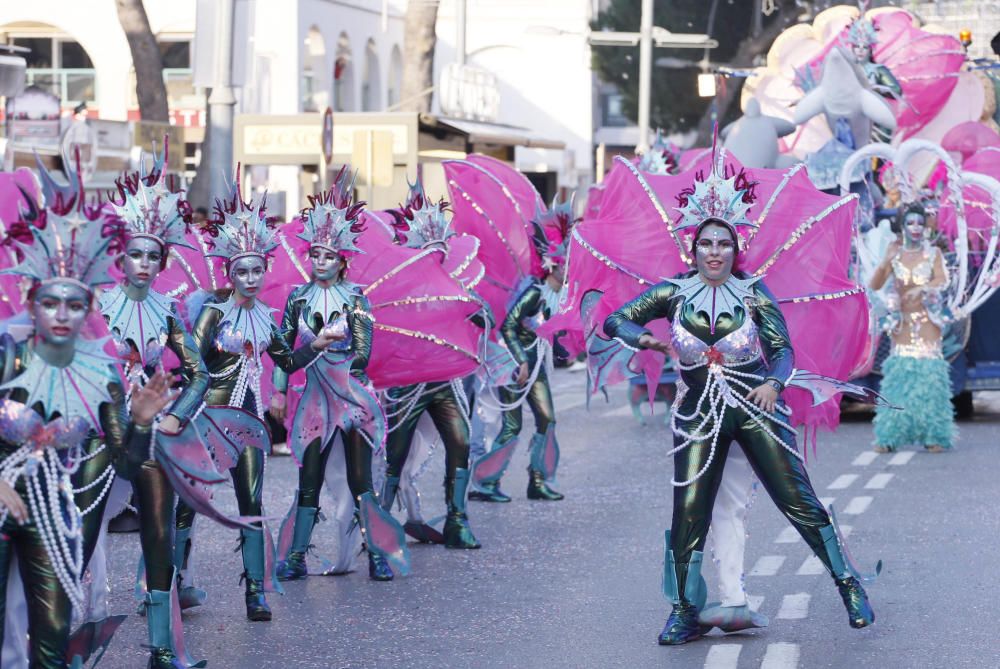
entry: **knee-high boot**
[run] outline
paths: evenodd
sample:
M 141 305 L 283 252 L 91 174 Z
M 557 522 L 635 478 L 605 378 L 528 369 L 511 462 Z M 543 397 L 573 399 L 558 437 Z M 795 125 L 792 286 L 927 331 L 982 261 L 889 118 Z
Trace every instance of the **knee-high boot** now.
M 833 525 L 828 525 L 820 528 L 820 533 L 823 539 L 823 546 L 829 561 L 829 569 L 838 589 L 848 614 L 850 626 L 854 628 L 864 628 L 874 623 L 875 615 L 871 607 L 866 593 L 859 580 L 854 576 L 849 568 L 841 545 L 835 529 Z
M 663 592 L 671 603 L 673 608 L 658 639 L 659 645 L 679 645 L 699 638 L 702 634 L 698 619 L 698 612 L 704 605 L 707 595 L 707 589 L 701 574 L 703 552 L 693 550 L 686 565 L 676 562 L 671 546 L 671 534 L 669 530 L 665 534 L 665 550 L 663 584 Z M 681 578 L 678 568 L 686 566 L 685 577 Z
M 457 469 L 452 477 L 445 477 L 445 490 L 447 509 L 447 515 L 443 531 L 445 546 L 449 548 L 477 549 L 482 546 L 476 539 L 471 530 L 466 511 L 466 494 L 469 482 L 470 474 L 469 469 Z
M 550 425 L 546 432 L 533 435 L 530 446 L 530 454 L 529 477 L 527 492 L 528 499 L 550 501 L 558 501 L 564 499 L 564 495 L 550 488 L 546 481 L 554 476 L 558 460 L 558 445 L 555 438 L 555 425 Z
M 241 534 L 242 544 L 241 548 L 245 571 L 243 575 L 245 582 L 245 601 L 247 618 L 252 621 L 271 621 L 272 613 L 266 600 L 264 588 L 264 576 L 265 566 L 263 529 L 250 530 L 242 529 Z
M 298 580 L 306 578 L 308 571 L 305 556 L 310 546 L 311 536 L 318 517 L 319 508 L 298 506 L 296 510 L 292 544 L 287 558 L 277 564 L 277 578 L 281 581 Z
M 187 528 L 179 528 L 175 530 L 175 540 L 173 558 L 173 564 L 178 576 L 178 596 L 180 603 L 180 608 L 184 610 L 202 605 L 207 601 L 207 594 L 205 590 L 196 587 L 191 583 L 188 567 L 191 544 L 192 527 Z

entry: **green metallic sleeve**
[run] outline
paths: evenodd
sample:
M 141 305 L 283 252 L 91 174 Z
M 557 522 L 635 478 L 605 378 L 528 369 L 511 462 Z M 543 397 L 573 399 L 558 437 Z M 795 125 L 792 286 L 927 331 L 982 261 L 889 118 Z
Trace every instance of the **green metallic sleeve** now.
M 207 303 L 203 307 L 197 318 L 192 330 L 191 334 L 194 344 L 202 359 L 207 365 L 212 351 L 212 344 L 221 314 L 219 310 L 212 307 Z
M 168 412 L 175 417 L 183 424 L 190 420 L 201 403 L 209 386 L 209 374 L 193 337 L 187 331 L 177 314 L 173 313 L 168 319 L 169 330 L 167 345 L 174 353 L 180 362 L 185 387 Z
M 296 298 L 299 290 L 295 289 L 288 297 L 283 314 L 280 332 L 289 349 L 293 348 L 296 341 L 299 315 L 300 311 L 300 304 Z M 276 391 L 286 394 L 288 386 L 288 374 L 282 369 L 276 365 L 272 373 L 272 382 Z
M 293 351 L 276 325 L 272 325 L 272 337 L 267 352 L 276 365 L 289 375 L 309 364 L 319 353 L 309 344 L 301 346 Z
M 518 365 L 527 363 L 530 359 L 519 338 L 519 334 L 523 329 L 522 320 L 534 316 L 541 309 L 541 290 L 536 286 L 529 286 L 517 299 L 508 312 L 506 317 L 501 325 L 501 333 L 511 355 Z
M 352 365 L 352 372 L 363 375 L 370 359 L 374 326 L 370 303 L 365 296 L 357 296 L 353 308 L 347 315 L 352 337 L 354 358 Z
M 645 326 L 649 321 L 672 316 L 673 303 L 672 299 L 676 291 L 676 286 L 668 282 L 662 282 L 648 289 L 610 315 L 604 322 L 604 331 L 607 336 L 619 340 L 630 348 L 640 349 L 639 340 L 645 334 L 653 335 Z
M 117 472 L 125 478 L 131 480 L 143 462 L 149 459 L 152 431 L 149 426 L 136 425 L 131 421 L 126 406 L 125 395 L 120 383 L 110 383 L 108 389 L 112 401 L 102 403 L 99 408 L 99 417 L 104 436 L 105 443 Z
M 794 369 L 794 354 L 786 322 L 776 298 L 760 281 L 753 286 L 757 302 L 754 311 L 754 320 L 758 326 L 760 342 L 768 363 L 768 378 L 773 378 L 785 386 Z

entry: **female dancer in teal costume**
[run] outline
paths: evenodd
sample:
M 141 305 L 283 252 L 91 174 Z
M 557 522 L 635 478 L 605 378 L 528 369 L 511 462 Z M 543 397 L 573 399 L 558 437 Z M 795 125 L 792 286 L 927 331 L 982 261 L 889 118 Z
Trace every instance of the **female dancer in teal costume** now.
M 746 191 L 734 187 L 738 177 L 724 180 L 713 172 L 707 180 L 699 181 L 680 209 L 682 219 L 673 230 L 695 228 L 692 251 L 697 269 L 652 287 L 611 315 L 605 322 L 604 331 L 633 349 L 648 348 L 675 353 L 684 389 L 671 420 L 675 473 L 672 521 L 664 567 L 664 588 L 674 607 L 658 640 L 661 645 L 683 644 L 702 635 L 697 616 L 704 597 L 701 575 L 702 553 L 727 453 L 733 441 L 738 442 L 765 489 L 832 575 L 846 607 L 851 627 L 865 627 L 875 620 L 862 584 L 852 575 L 827 511 L 820 505 L 795 444 L 795 434 L 781 416 L 787 411 L 779 397 L 793 371 L 793 353 L 784 319 L 776 300 L 759 278 L 732 271 L 740 240 L 735 227 L 751 225 L 745 215 L 752 199 L 745 201 Z M 644 325 L 658 318 L 670 319 L 672 343 L 657 340 Z
M 447 510 L 443 531 L 439 533 L 425 523 L 407 523 L 405 527 L 408 533 L 425 542 L 443 543 L 447 548 L 478 549 L 481 545 L 474 535 L 468 519 L 466 502 L 469 480 L 471 386 L 460 377 L 450 381 L 417 384 L 386 390 L 386 409 L 390 422 L 390 433 L 388 438 L 386 478 L 381 501 L 383 508 L 390 510 L 395 499 L 421 416 L 427 411 L 444 444 L 446 464 L 444 485 Z M 455 236 L 446 217 L 447 202 L 430 203 L 419 181 L 411 186 L 407 202 L 401 209 L 392 211 L 398 241 L 406 246 L 418 249 L 438 249 L 444 256 L 448 249 L 448 238 Z M 412 511 L 415 500 L 407 500 L 408 512 Z M 486 327 L 486 321 L 477 315 L 479 325 Z
M 215 235 L 214 246 L 209 255 L 225 258 L 227 274 L 235 290 L 227 300 L 209 300 L 203 307 L 191 333 L 210 374 L 210 384 L 205 396 L 206 405 L 239 407 L 260 417 L 263 413 L 260 384 L 262 355 L 266 351 L 276 364 L 290 374 L 312 362 L 320 351 L 334 341 L 330 333 L 321 332 L 313 342 L 291 351 L 274 322 L 271 309 L 257 298 L 266 273 L 267 255 L 277 244 L 267 222 L 263 197 L 258 203 L 243 202 L 238 173 L 230 199 L 216 202 L 216 220 L 210 224 L 209 233 Z M 265 595 L 265 588 L 278 588 L 273 577 L 273 556 L 265 547 L 265 528 L 241 530 L 241 547 L 244 569 L 246 615 L 250 621 L 271 621 L 272 614 Z M 262 493 L 266 444 L 243 449 L 231 471 L 240 515 L 262 517 Z M 194 511 L 182 503 L 178 507 L 174 566 L 180 570 L 190 549 Z
M 26 306 L 34 324 L 34 334 L 25 342 L 17 344 L 6 333 L 0 340 L 2 378 L 0 411 L 0 608 L 5 603 L 9 559 L 16 553 L 27 600 L 30 666 L 49 668 L 66 667 L 71 608 L 84 605 L 82 578 L 87 563 L 86 544 L 93 546 L 100 523 L 85 524 L 84 516 L 93 513 L 98 518 L 106 489 L 103 468 L 95 478 L 82 478 L 86 463 L 100 455 L 127 478 L 134 478 L 149 453 L 152 421 L 171 399 L 168 376 L 157 372 L 144 387 L 131 392 L 131 424 L 115 360 L 103 351 L 103 342 L 86 340 L 79 336 L 91 311 L 94 286 L 113 282 L 107 271 L 114 259 L 97 217 L 85 215 L 82 200 L 75 212 L 47 210 L 44 229 L 36 226 L 33 215 L 17 244 L 24 260 L 10 271 L 33 279 Z M 78 508 L 79 488 L 98 489 L 91 508 Z M 50 393 L 46 388 L 68 388 L 66 393 Z
M 490 451 L 477 460 L 474 477 L 476 488 L 470 494 L 470 499 L 491 502 L 508 502 L 512 499 L 500 490 L 499 484 L 512 455 L 522 427 L 522 404 L 526 401 L 534 416 L 536 432 L 531 439 L 527 497 L 532 500 L 561 501 L 565 496 L 550 487 L 548 481 L 554 479 L 559 460 L 559 449 L 555 434 L 556 422 L 554 405 L 548 379 L 548 369 L 551 365 L 551 344 L 535 335 L 535 329 L 556 312 L 564 279 L 569 227 L 572 220 L 572 203 L 555 204 L 546 212 L 537 212 L 532 222 L 534 233 L 532 238 L 543 262 L 544 275 L 540 281 L 534 278 L 521 287 L 500 328 L 504 342 L 516 366 L 513 386 L 501 386 L 498 394 L 503 406 L 501 429 Z
M 303 213 L 304 231 L 299 237 L 308 242 L 313 281 L 293 289 L 287 300 L 282 321 L 282 334 L 287 346 L 293 346 L 297 338 L 310 342 L 323 334 L 331 339 L 317 360 L 306 371 L 306 387 L 299 401 L 289 436 L 289 447 L 300 466 L 298 500 L 289 552 L 278 565 L 279 580 L 304 579 L 308 573 L 305 557 L 318 514 L 320 494 L 327 463 L 338 433 L 342 436 L 348 485 L 358 520 L 366 531 L 370 579 L 387 582 L 395 577 L 388 559 L 394 552 L 381 550 L 377 534 L 367 530 L 369 514 L 380 510 L 375 496 L 372 475 L 372 450 L 383 447 L 386 431 L 385 417 L 365 372 L 371 353 L 373 322 L 371 306 L 358 285 L 345 281 L 346 254 L 363 252 L 354 243 L 364 227 L 358 220 L 365 203 L 353 201 L 353 179 L 345 167 L 330 190 L 311 201 L 312 206 Z M 275 369 L 271 411 L 277 420 L 283 421 L 288 378 L 282 370 Z M 381 514 L 380 521 L 391 525 L 401 537 L 403 531 L 389 514 Z
M 891 279 L 888 328 L 892 341 L 892 352 L 884 364 L 880 391 L 889 403 L 905 410 L 899 411 L 878 405 L 874 422 L 875 451 L 892 452 L 902 446 L 919 443 L 929 452 L 941 452 L 951 447 L 956 433 L 951 395 L 950 366 L 942 354 L 943 302 L 942 291 L 949 285 L 942 252 L 925 239 L 927 215 L 922 205 L 914 203 L 902 208 L 900 215 L 903 243 L 893 242 L 871 279 L 871 289 L 878 291 Z

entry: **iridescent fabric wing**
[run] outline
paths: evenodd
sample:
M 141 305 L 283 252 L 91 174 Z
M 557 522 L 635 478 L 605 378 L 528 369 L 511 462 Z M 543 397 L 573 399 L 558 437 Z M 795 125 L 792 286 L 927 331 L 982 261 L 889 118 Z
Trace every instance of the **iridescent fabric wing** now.
M 239 408 L 224 406 L 205 406 L 201 413 L 192 423 L 198 429 L 200 438 L 213 455 L 219 470 L 224 471 L 234 467 L 239 456 L 245 448 L 252 447 L 264 449 L 269 446 L 270 442 L 266 426 L 257 416 Z
M 367 372 L 375 387 L 380 389 L 417 383 L 448 380 L 474 372 L 480 361 L 477 353 L 480 329 L 468 319 L 480 308 L 478 304 L 442 265 L 442 251 L 433 249 L 417 250 L 394 244 L 380 229 L 365 230 L 357 243 L 365 252 L 352 259 L 348 271 L 349 280 L 365 287 L 363 292 L 370 302 L 374 319 L 372 353 Z
M 279 528 L 276 552 L 279 560 L 286 560 L 290 552 L 293 541 L 297 508 L 298 508 L 298 490 L 297 488 L 292 496 L 291 505 L 289 510 L 284 517 Z
M 405 539 L 405 534 L 402 528 L 389 513 L 382 509 L 372 493 L 365 493 L 359 499 L 359 513 L 364 534 L 368 548 L 388 560 L 396 573 L 403 576 L 408 575 L 410 571 L 410 555 Z

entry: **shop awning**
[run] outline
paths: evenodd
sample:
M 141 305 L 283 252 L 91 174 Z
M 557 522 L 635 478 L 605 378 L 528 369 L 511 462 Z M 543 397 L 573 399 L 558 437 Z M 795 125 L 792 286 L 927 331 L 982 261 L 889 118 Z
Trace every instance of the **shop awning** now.
M 483 122 L 434 116 L 430 114 L 420 114 L 420 122 L 422 126 L 432 129 L 438 128 L 464 135 L 470 144 L 489 144 L 507 146 L 518 146 L 535 148 L 556 149 L 560 150 L 565 148 L 565 143 L 561 141 L 545 139 L 537 136 L 526 128 L 504 124 Z

